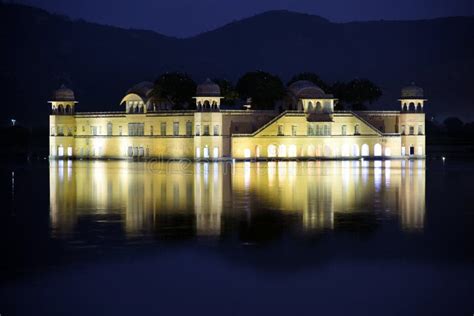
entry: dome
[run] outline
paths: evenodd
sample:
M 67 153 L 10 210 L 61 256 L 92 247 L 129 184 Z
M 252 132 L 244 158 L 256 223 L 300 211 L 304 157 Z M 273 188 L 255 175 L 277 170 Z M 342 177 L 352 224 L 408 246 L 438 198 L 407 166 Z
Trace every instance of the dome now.
M 220 97 L 221 93 L 219 85 L 213 82 L 208 78 L 205 82 L 198 85 L 196 91 L 196 95 L 199 96 L 215 96 Z
M 327 95 L 324 91 L 311 81 L 304 80 L 300 80 L 294 82 L 288 87 L 289 91 L 295 95 L 299 99 L 314 99 L 332 97 L 331 95 Z
M 146 100 L 149 94 L 152 90 L 154 86 L 154 84 L 152 82 L 144 81 L 145 82 L 141 82 L 135 85 L 127 91 L 127 94 L 129 94 L 133 93 L 138 95 L 144 100 Z
M 53 101 L 75 101 L 75 99 L 74 92 L 70 89 L 62 85 L 59 89 L 55 90 L 53 94 Z
M 404 99 L 411 99 L 409 98 L 416 99 L 420 99 L 424 98 L 424 92 L 422 88 L 418 87 L 413 83 L 409 86 L 404 87 L 401 91 L 401 97 Z

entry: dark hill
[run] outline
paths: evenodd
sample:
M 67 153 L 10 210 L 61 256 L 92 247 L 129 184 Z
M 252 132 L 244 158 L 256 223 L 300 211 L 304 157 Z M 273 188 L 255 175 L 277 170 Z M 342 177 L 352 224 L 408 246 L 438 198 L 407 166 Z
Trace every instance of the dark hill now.
M 474 17 L 458 17 L 416 21 L 381 21 L 350 23 L 333 23 L 320 17 L 284 11 L 272 11 L 229 24 L 210 32 L 186 39 L 171 38 L 150 31 L 130 30 L 78 21 L 51 14 L 39 9 L 17 5 L 0 5 L 1 32 L 2 40 L 0 79 L 4 98 L 0 113 L 4 123 L 13 116 L 30 124 L 47 124 L 48 106 L 46 102 L 52 90 L 62 82 L 68 83 L 76 91 L 80 111 L 117 110 L 119 101 L 125 91 L 136 82 L 154 79 L 160 72 L 179 70 L 188 72 L 197 80 L 217 76 L 234 80 L 247 70 L 261 69 L 279 74 L 284 80 L 301 71 L 315 71 L 328 81 L 366 77 L 374 81 L 383 88 L 385 96 L 376 107 L 397 109 L 396 101 L 401 86 L 411 81 L 423 86 L 430 101 L 426 109 L 440 116 L 455 114 L 466 120 L 474 119 L 474 99 L 471 92 L 474 82 Z

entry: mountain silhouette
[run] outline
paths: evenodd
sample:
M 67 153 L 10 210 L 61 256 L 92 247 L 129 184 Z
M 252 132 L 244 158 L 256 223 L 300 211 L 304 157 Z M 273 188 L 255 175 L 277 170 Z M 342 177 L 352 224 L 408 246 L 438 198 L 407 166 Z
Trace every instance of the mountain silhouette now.
M 125 91 L 137 82 L 153 80 L 165 71 L 186 71 L 198 82 L 208 77 L 222 77 L 234 82 L 245 72 L 259 69 L 277 74 L 285 81 L 298 72 L 315 72 L 328 82 L 351 80 L 355 78 L 369 78 L 382 88 L 384 96 L 370 108 L 399 110 L 397 101 L 401 87 L 413 82 L 425 89 L 425 94 L 429 101 L 426 107 L 428 114 L 441 118 L 454 114 L 465 121 L 474 119 L 474 98 L 472 92 L 474 84 L 474 17 L 455 17 L 413 21 L 381 21 L 334 23 L 318 16 L 284 11 L 271 11 L 228 24 L 215 30 L 185 39 L 170 37 L 150 31 L 127 29 L 75 20 L 28 6 L 13 4 L 0 4 L 2 47 L 0 51 L 0 82 L 2 89 L 3 105 L 0 109 L 1 124 L 7 124 L 12 117 L 26 125 L 47 126 L 49 109 L 48 101 L 53 90 L 63 83 L 75 90 L 79 111 L 121 111 L 119 102 Z

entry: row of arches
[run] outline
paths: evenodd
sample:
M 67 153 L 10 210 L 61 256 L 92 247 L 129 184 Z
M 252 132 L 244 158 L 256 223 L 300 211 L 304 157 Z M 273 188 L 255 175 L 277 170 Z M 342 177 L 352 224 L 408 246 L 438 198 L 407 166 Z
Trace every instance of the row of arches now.
M 73 106 L 69 105 L 71 104 L 62 105 L 64 104 L 59 104 L 57 107 L 53 107 L 52 112 L 54 114 L 73 114 Z
M 211 150 L 207 145 L 203 147 L 202 146 L 202 150 L 200 147 L 196 147 L 195 152 L 195 158 L 198 159 L 202 158 L 207 159 L 211 158 L 215 159 L 219 158 L 219 147 L 216 146 L 212 148 L 212 153 Z
M 303 146 L 299 148 L 293 144 L 289 145 L 279 144 L 281 145 L 271 144 L 266 147 L 258 145 L 254 148 L 254 152 L 249 148 L 244 148 L 244 158 L 250 158 L 254 157 L 258 158 L 262 157 L 273 158 L 286 158 L 309 157 L 325 157 L 329 158 L 340 157 L 389 157 L 392 155 L 392 151 L 390 147 L 384 147 L 378 143 L 371 148 L 367 143 L 360 146 L 357 144 L 344 144 L 340 147 L 336 146 L 332 146 L 328 144 L 324 145 L 313 145 Z
M 202 101 L 198 101 L 196 104 L 198 112 L 199 111 L 218 111 L 219 109 L 219 104 L 215 101 L 204 100 L 202 103 Z
M 404 102 L 403 104 L 402 102 L 402 111 L 405 112 L 423 112 L 423 104 L 420 102 L 416 104 L 413 102 L 408 103 Z

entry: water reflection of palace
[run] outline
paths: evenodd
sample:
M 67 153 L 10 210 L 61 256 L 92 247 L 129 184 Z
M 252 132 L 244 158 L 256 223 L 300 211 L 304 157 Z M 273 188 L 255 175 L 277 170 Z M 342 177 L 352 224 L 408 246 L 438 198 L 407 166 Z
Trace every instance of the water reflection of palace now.
M 400 222 L 400 229 L 407 231 L 423 230 L 425 211 L 425 172 L 424 161 L 342 161 L 234 163 L 222 163 L 168 164 L 119 161 L 108 162 L 52 161 L 50 168 L 50 188 L 51 220 L 53 232 L 57 237 L 66 236 L 80 230 L 83 224 L 100 226 L 110 224 L 130 238 L 146 235 L 189 237 L 207 235 L 217 236 L 222 234 L 224 228 L 231 229 L 243 220 L 249 222 L 263 210 L 272 212 L 282 217 L 287 215 L 296 220 L 299 230 L 310 232 L 336 229 L 350 225 L 358 225 L 357 220 L 363 218 L 376 222 L 387 219 Z

